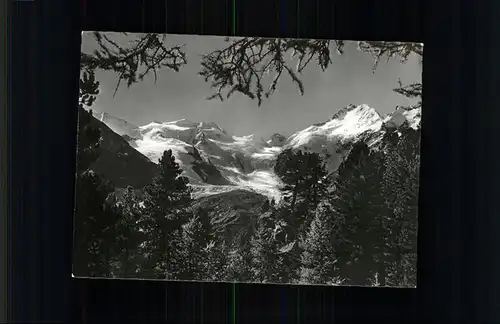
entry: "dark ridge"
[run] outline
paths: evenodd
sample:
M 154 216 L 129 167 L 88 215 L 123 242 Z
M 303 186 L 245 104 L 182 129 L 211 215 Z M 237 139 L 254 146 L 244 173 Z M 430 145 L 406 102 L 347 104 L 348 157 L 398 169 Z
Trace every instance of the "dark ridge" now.
M 205 183 L 213 185 L 232 185 L 229 181 L 223 177 L 219 170 L 213 165 L 209 163 L 202 161 L 195 160 L 191 164 L 193 169 L 200 177 Z
M 156 174 L 158 170 L 158 166 L 136 150 L 127 142 L 125 138 L 115 133 L 107 126 L 94 117 L 92 121 L 101 131 L 100 158 L 90 167 L 93 171 L 110 181 L 118 188 L 123 188 L 129 186 L 139 189 L 150 183 L 152 179 Z

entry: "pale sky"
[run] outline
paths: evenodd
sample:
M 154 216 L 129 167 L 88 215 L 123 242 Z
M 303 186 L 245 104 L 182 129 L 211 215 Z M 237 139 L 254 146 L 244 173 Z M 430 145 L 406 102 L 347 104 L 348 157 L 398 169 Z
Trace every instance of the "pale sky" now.
M 113 98 L 113 93 L 118 77 L 110 72 L 97 71 L 97 78 L 100 82 L 100 93 L 93 107 L 97 111 L 106 112 L 140 126 L 153 121 L 171 121 L 185 118 L 194 122 L 213 122 L 236 136 L 254 134 L 266 138 L 275 133 L 280 133 L 287 136 L 296 131 L 326 120 L 339 110 L 349 104 L 366 104 L 374 108 L 382 115 L 392 111 L 398 105 L 406 105 L 415 103 L 392 91 L 397 85 L 398 77 L 405 83 L 421 81 L 422 68 L 416 56 L 403 65 L 396 58 L 388 62 L 381 61 L 376 71 L 372 73 L 373 58 L 368 54 L 358 51 L 356 42 L 347 42 L 343 56 L 332 50 L 332 65 L 323 73 L 313 61 L 300 76 L 306 90 L 303 97 L 287 75 L 280 80 L 277 91 L 258 108 L 256 101 L 239 94 L 234 95 L 224 102 L 204 99 L 212 93 L 210 87 L 198 73 L 201 69 L 200 54 L 206 54 L 225 45 L 224 38 L 219 36 L 169 35 L 169 44 L 184 44 L 188 62 L 177 72 L 165 69 L 160 72 L 156 84 L 152 75 L 141 83 L 134 84 L 128 89 L 123 85 Z M 90 33 L 82 35 L 82 51 L 91 52 L 96 46 Z M 134 35 L 127 37 L 112 33 L 118 44 L 128 40 Z

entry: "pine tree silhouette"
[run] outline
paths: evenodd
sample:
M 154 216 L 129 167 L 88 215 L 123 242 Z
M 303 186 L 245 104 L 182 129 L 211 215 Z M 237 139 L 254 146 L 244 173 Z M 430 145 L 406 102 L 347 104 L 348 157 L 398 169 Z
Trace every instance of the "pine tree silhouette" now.
M 383 163 L 383 154 L 371 152 L 367 145 L 361 141 L 354 145 L 347 159 L 340 165 L 335 183 L 335 191 L 332 201 L 333 207 L 339 217 L 340 225 L 340 230 L 338 238 L 338 265 L 341 276 L 346 279 L 349 284 L 358 285 L 367 285 L 376 272 L 384 270 L 378 263 L 380 255 L 385 253 L 385 240 L 386 234 L 382 225 L 385 211 L 385 206 L 380 187 Z
M 273 232 L 272 219 L 266 218 L 259 220 L 258 225 L 251 239 L 251 255 L 252 255 L 255 278 L 257 282 L 267 283 L 268 282 L 273 283 L 280 282 L 278 267 L 279 267 L 278 260 L 278 248 L 273 236 Z
M 288 222 L 300 232 L 309 225 L 304 223 L 319 203 L 328 196 L 328 188 L 330 184 L 327 172 L 323 164 L 321 157 L 316 153 L 298 151 L 294 152 L 290 149 L 285 149 L 278 157 L 274 169 L 275 172 L 280 178 L 285 185 L 281 189 L 286 204 L 289 209 L 289 218 Z
M 253 282 L 255 279 L 253 268 L 253 263 L 251 251 L 251 246 L 248 241 L 243 243 L 245 244 L 241 244 L 237 238 L 231 246 L 228 262 L 227 269 L 227 281 L 240 282 Z
M 281 208 L 277 207 L 272 208 L 269 212 L 271 221 L 272 236 L 273 242 L 277 249 L 277 256 L 276 256 L 278 267 L 277 266 L 278 277 L 277 282 L 282 283 L 291 283 L 298 282 L 300 276 L 301 254 L 302 251 L 299 242 L 300 238 L 300 234 L 297 229 L 290 225 L 290 216 L 288 206 L 282 206 Z
M 144 202 L 146 215 L 143 225 L 148 236 L 147 244 L 150 250 L 145 266 L 146 276 L 161 279 L 176 279 L 181 269 L 181 255 L 182 225 L 189 220 L 189 213 L 188 209 L 192 201 L 191 194 L 187 179 L 181 176 L 182 172 L 176 162 L 171 150 L 165 151 L 159 162 L 160 170 L 158 174 L 144 190 L 145 194 L 145 198 Z
M 209 258 L 209 245 L 213 236 L 213 230 L 208 219 L 207 222 L 208 215 L 202 211 L 194 214 L 190 220 L 183 226 L 182 245 L 182 261 L 182 269 L 178 279 L 183 280 L 203 280 L 207 275 L 209 270 L 208 266 Z
M 388 153 L 382 185 L 383 194 L 386 200 L 391 221 L 390 226 L 390 269 L 388 275 L 390 285 L 407 285 L 412 286 L 416 285 L 416 261 L 418 209 L 419 168 L 420 162 L 420 131 L 408 127 L 401 130 L 401 136 L 397 145 Z
M 114 235 L 114 225 L 120 217 L 111 207 L 106 208 L 108 195 L 113 191 L 113 186 L 88 168 L 99 158 L 99 147 L 100 131 L 91 125 L 92 118 L 92 112 L 87 112 L 81 105 L 79 109 L 77 162 L 76 189 L 77 193 L 75 203 L 74 224 L 73 271 L 76 276 L 110 276 L 111 245 Z
M 74 242 L 74 255 L 73 272 L 77 276 L 105 277 L 110 275 L 110 263 L 111 259 L 110 250 L 110 242 L 112 242 L 114 235 L 113 227 L 119 216 L 110 209 L 105 208 L 107 196 L 112 192 L 112 187 L 103 181 L 101 178 L 91 171 L 87 171 L 77 176 L 77 187 L 78 195 L 75 203 Z
M 206 275 L 205 280 L 212 281 L 227 281 L 229 277 L 228 275 L 229 271 L 228 267 L 230 258 L 230 244 L 226 241 L 222 235 L 216 235 L 213 240 L 209 243 L 207 251 L 208 253 L 208 261 L 207 266 L 208 270 Z
M 140 225 L 142 220 L 142 209 L 140 206 L 140 201 L 134 192 L 133 188 L 129 186 L 125 190 L 117 203 L 115 210 L 121 217 L 115 225 L 115 232 L 113 257 L 115 258 L 117 266 L 114 272 L 114 277 L 127 278 L 135 278 L 140 270 L 140 266 L 144 260 L 141 251 L 141 243 L 145 240 L 145 236 L 140 229 Z
M 99 129 L 91 124 L 92 116 L 92 109 L 88 113 L 83 107 L 79 107 L 78 128 L 77 153 L 77 175 L 81 174 L 89 169 L 90 166 L 98 159 L 99 155 L 100 138 L 101 134 Z
M 338 219 L 332 207 L 329 203 L 323 202 L 316 208 L 315 216 L 302 243 L 303 249 L 302 258 L 301 283 L 308 284 L 328 284 L 336 282 L 340 279 L 338 277 L 336 245 L 337 246 L 336 238 L 338 229 L 337 226 Z

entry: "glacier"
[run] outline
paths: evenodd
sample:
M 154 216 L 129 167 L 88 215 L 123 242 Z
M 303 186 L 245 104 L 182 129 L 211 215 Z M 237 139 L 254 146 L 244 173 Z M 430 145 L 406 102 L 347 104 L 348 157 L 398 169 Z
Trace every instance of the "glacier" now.
M 165 150 L 172 150 L 177 162 L 183 171 L 182 175 L 188 178 L 195 198 L 241 189 L 258 193 L 278 201 L 281 183 L 279 178 L 273 173 L 273 164 L 279 154 L 285 149 L 301 150 L 318 153 L 324 158 L 328 171 L 333 172 L 337 169 L 346 153 L 345 145 L 360 140 L 365 134 L 370 134 L 370 145 L 376 145 L 382 138 L 385 131 L 383 125 L 390 127 L 398 127 L 407 122 L 409 126 L 415 128 L 420 125 L 421 112 L 419 108 L 398 108 L 383 117 L 373 108 L 365 104 L 346 106 L 324 122 L 309 126 L 286 137 L 277 133 L 267 140 L 254 135 L 239 136 L 231 134 L 213 122 L 196 122 L 185 119 L 165 122 L 153 122 L 142 126 L 138 126 L 104 112 L 93 112 L 95 118 L 107 125 L 111 130 L 124 138 L 136 150 L 156 164 Z M 217 172 L 217 177 L 221 177 L 220 184 L 207 184 L 209 173 Z

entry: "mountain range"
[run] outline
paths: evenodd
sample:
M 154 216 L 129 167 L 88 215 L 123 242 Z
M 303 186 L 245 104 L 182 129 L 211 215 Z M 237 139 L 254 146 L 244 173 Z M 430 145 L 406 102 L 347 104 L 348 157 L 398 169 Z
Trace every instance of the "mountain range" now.
M 265 140 L 254 135 L 238 136 L 231 134 L 213 122 L 193 122 L 185 119 L 167 122 L 152 122 L 143 126 L 137 126 L 124 120 L 106 113 L 93 111 L 93 115 L 101 130 L 103 143 L 101 157 L 93 167 L 96 172 L 100 173 L 120 187 L 131 186 L 139 189 L 149 182 L 155 173 L 156 164 L 164 151 L 171 149 L 183 172 L 183 176 L 188 177 L 196 198 L 236 190 L 244 190 L 258 193 L 268 197 L 279 198 L 280 181 L 272 170 L 273 164 L 280 152 L 288 148 L 319 153 L 325 160 L 328 171 L 333 172 L 337 169 L 348 150 L 349 145 L 363 138 L 369 138 L 370 145 L 375 146 L 381 139 L 387 127 L 398 127 L 407 121 L 411 127 L 419 126 L 421 113 L 419 108 L 410 109 L 398 107 L 389 114 L 382 116 L 373 108 L 363 104 L 361 105 L 350 105 L 340 110 L 324 122 L 312 125 L 287 137 L 277 133 Z
M 280 200 L 280 180 L 273 171 L 274 162 L 279 154 L 285 149 L 301 150 L 321 154 L 329 172 L 334 173 L 353 144 L 362 139 L 376 149 L 388 128 L 397 128 L 405 123 L 414 128 L 419 127 L 421 115 L 420 108 L 398 108 L 383 117 L 374 108 L 363 105 L 348 105 L 323 122 L 312 125 L 294 133 L 287 137 L 278 133 L 265 140 L 254 135 L 238 136 L 231 134 L 213 122 L 193 122 L 185 119 L 167 122 L 152 122 L 146 125 L 138 126 L 107 113 L 92 111 L 94 118 L 92 123 L 101 130 L 100 158 L 90 168 L 115 184 L 118 193 L 122 187 L 132 186 L 139 194 L 144 186 L 150 182 L 158 170 L 158 161 L 165 150 L 171 150 L 193 189 L 194 208 L 207 211 L 215 228 L 225 232 L 229 235 L 240 234 L 255 226 L 256 219 L 249 216 L 261 214 L 262 208 L 269 199 Z

